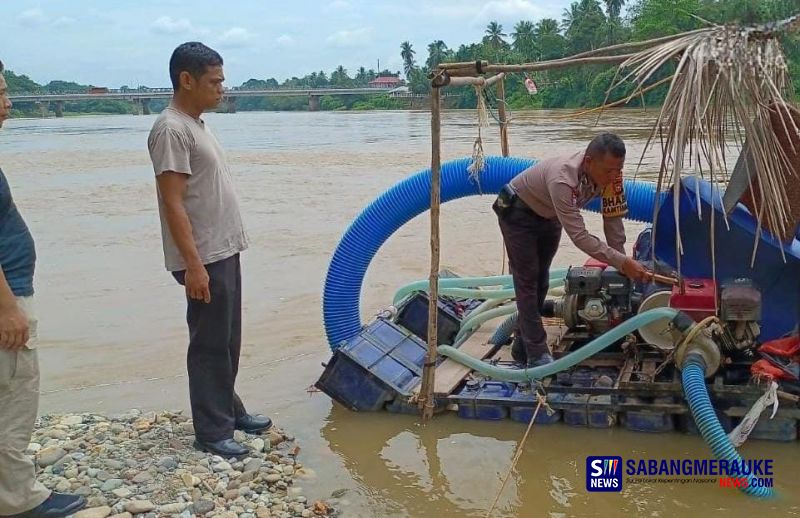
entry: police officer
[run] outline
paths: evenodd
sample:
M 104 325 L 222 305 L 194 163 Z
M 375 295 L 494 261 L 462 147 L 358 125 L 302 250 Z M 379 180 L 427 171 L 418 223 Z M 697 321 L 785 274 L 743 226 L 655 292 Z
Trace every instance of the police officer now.
M 547 345 L 547 337 L 540 314 L 549 286 L 549 270 L 560 241 L 562 228 L 576 246 L 586 254 L 615 268 L 634 281 L 645 281 L 651 275 L 642 265 L 625 255 L 625 231 L 622 217 L 626 210 L 622 188 L 622 172 L 626 151 L 624 143 L 616 134 L 604 133 L 594 138 L 585 150 L 571 155 L 556 156 L 541 161 L 522 172 L 503 188 L 493 205 L 505 243 L 515 288 L 518 316 L 512 355 L 517 362 L 530 368 L 544 365 L 553 361 Z M 594 198 L 603 195 L 603 207 L 605 243 L 587 231 L 580 210 Z

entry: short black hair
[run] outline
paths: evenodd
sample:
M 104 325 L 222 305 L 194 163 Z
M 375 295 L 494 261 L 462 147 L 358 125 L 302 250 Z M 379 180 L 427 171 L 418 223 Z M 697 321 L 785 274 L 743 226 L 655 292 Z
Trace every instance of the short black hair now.
M 200 42 L 187 42 L 180 45 L 174 50 L 170 59 L 169 67 L 170 77 L 174 91 L 178 91 L 180 84 L 180 74 L 185 71 L 190 73 L 196 79 L 203 75 L 208 67 L 223 66 L 223 60 L 219 53 Z
M 0 61 L 0 73 L 3 73 L 4 71 L 4 66 L 1 60 Z
M 625 144 L 621 138 L 615 134 L 611 133 L 604 133 L 595 137 L 590 143 L 587 148 L 587 154 L 591 156 L 601 156 L 607 153 L 611 154 L 614 158 L 624 158 L 626 154 Z

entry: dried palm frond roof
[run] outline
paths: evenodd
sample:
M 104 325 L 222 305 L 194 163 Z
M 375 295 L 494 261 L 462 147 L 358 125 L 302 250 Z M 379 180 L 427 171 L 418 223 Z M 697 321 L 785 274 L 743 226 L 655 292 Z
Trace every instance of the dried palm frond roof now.
M 628 101 L 655 86 L 645 84 L 668 65 L 674 66 L 667 95 L 644 152 L 660 143 L 662 160 L 658 178 L 659 188 L 670 183 L 676 192 L 674 208 L 678 225 L 678 191 L 682 174 L 688 165 L 695 164 L 700 167 L 701 176 L 709 176 L 712 182 L 726 181 L 728 176 L 725 158 L 730 140 L 740 149 L 747 143 L 749 171 L 748 178 L 752 200 L 763 200 L 753 211 L 760 228 L 766 224 L 773 234 L 785 241 L 793 235 L 795 222 L 788 217 L 792 214 L 785 187 L 790 179 L 797 180 L 788 156 L 776 133 L 775 114 L 782 133 L 790 143 L 800 137 L 800 132 L 789 107 L 793 94 L 786 61 L 777 36 L 800 30 L 800 13 L 786 19 L 751 27 L 717 25 L 646 41 L 620 44 L 550 61 L 511 65 L 490 64 L 485 61 L 440 64 L 431 75 L 433 88 L 451 84 L 467 84 L 468 76 L 505 72 L 527 72 L 599 64 L 619 64 L 619 70 L 608 92 L 629 81 L 636 85 Z M 679 226 L 675 234 L 679 258 L 682 250 Z M 796 156 L 795 149 L 789 148 L 788 153 Z M 459 83 L 455 78 L 466 78 Z
M 701 176 L 707 174 L 712 182 L 727 181 L 726 151 L 731 140 L 741 149 L 746 141 L 754 171 L 750 171 L 751 189 L 756 189 L 758 200 L 767 200 L 754 212 L 760 227 L 764 222 L 778 238 L 785 240 L 794 235 L 795 227 L 786 216 L 791 212 L 785 188 L 790 177 L 797 181 L 791 162 L 775 131 L 771 119 L 777 112 L 779 123 L 789 135 L 800 136 L 800 131 L 790 113 L 789 104 L 793 90 L 782 48 L 776 36 L 780 33 L 800 28 L 800 14 L 786 20 L 756 27 L 714 26 L 682 35 L 672 40 L 630 55 L 620 64 L 620 72 L 611 89 L 627 81 L 633 81 L 639 91 L 655 73 L 671 62 L 675 67 L 668 92 L 645 151 L 658 141 L 663 156 L 658 178 L 659 187 L 670 182 L 676 191 L 674 211 L 677 219 L 680 178 L 688 161 L 701 167 Z M 681 250 L 680 232 L 675 233 L 679 255 Z

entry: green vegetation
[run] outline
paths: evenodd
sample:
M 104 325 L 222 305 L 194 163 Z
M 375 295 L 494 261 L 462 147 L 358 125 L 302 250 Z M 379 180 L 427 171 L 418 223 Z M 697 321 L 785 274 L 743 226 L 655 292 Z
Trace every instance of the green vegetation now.
M 798 11 L 798 0 L 579 0 L 563 11 L 562 19 L 521 20 L 508 30 L 496 21 L 489 21 L 480 42 L 461 45 L 453 50 L 441 39 L 427 44 L 425 55 L 419 54 L 408 40 L 400 44 L 400 54 L 407 83 L 413 93 L 426 94 L 430 87 L 428 73 L 440 63 L 482 59 L 495 63 L 520 63 L 555 59 L 613 44 L 650 39 L 703 27 L 706 20 L 717 23 L 736 22 L 750 24 L 786 18 Z M 514 74 L 506 78 L 507 103 L 512 109 L 583 107 L 601 105 L 617 68 L 609 66 L 593 66 L 538 73 L 532 75 L 539 88 L 538 95 L 530 95 L 524 87 L 524 75 Z M 352 75 L 341 65 L 329 73 L 321 71 L 279 82 L 275 79 L 250 79 L 236 89 L 315 88 L 341 88 L 364 87 L 378 76 L 400 76 L 400 72 L 382 71 L 360 68 Z M 320 109 L 327 110 L 407 109 L 410 101 L 387 96 L 341 96 L 320 98 Z M 6 77 L 11 93 L 33 92 L 50 93 L 87 91 L 90 86 L 60 81 L 39 85 L 26 76 L 7 71 Z M 308 110 L 308 99 L 304 97 L 278 98 L 239 97 L 236 103 L 236 110 Z M 127 101 L 94 100 L 66 104 L 65 111 L 77 113 L 132 113 L 136 108 Z M 796 35 L 782 41 L 795 87 L 800 93 L 800 38 Z M 448 99 L 448 106 L 470 108 L 475 106 L 475 93 L 473 88 L 461 88 L 457 100 Z M 660 104 L 667 90 L 665 85 L 646 93 L 643 101 L 649 105 Z M 17 115 L 39 115 L 38 106 L 21 104 L 13 111 Z M 611 93 L 610 100 L 617 100 L 630 93 L 630 87 Z M 150 101 L 151 112 L 162 110 L 166 102 Z M 643 100 L 635 98 L 629 105 L 639 105 Z M 667 75 L 665 70 L 654 82 Z M 623 17 L 622 9 L 626 4 L 628 8 Z

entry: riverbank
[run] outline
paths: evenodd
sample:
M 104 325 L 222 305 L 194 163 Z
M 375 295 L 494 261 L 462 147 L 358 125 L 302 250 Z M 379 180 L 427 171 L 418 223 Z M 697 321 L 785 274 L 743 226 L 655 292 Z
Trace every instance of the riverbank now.
M 144 412 L 132 410 L 119 415 L 81 414 L 54 414 L 42 416 L 38 421 L 29 449 L 39 467 L 39 480 L 52 490 L 78 494 L 87 498 L 87 506 L 74 518 L 129 518 L 136 516 L 147 518 L 170 516 L 185 518 L 200 516 L 227 518 L 249 518 L 333 516 L 337 514 L 334 508 L 322 501 L 309 502 L 299 484 L 316 477 L 316 473 L 299 462 L 300 448 L 293 437 L 275 427 L 261 436 L 250 435 L 237 431 L 235 438 L 251 448 L 251 455 L 236 462 L 196 451 L 192 446 L 194 436 L 191 420 L 180 412 Z

